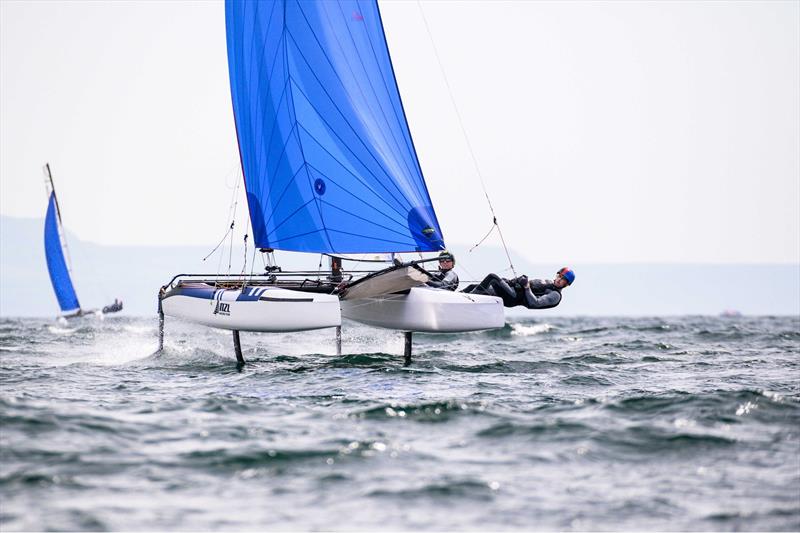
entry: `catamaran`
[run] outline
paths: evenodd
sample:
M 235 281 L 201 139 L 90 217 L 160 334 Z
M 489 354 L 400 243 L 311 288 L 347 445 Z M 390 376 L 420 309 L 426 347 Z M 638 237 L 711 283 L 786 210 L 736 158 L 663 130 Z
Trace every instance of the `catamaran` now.
M 412 332 L 463 332 L 503 327 L 504 319 L 502 300 L 492 296 L 459 293 L 424 286 L 430 277 L 423 264 L 433 259 L 423 254 L 445 251 L 445 242 L 420 166 L 399 93 L 377 2 L 348 0 L 307 2 L 292 0 L 265 2 L 225 1 L 228 64 L 233 110 L 254 246 L 268 257 L 266 272 L 258 275 L 178 275 L 159 290 L 159 350 L 163 348 L 164 315 L 179 317 L 208 326 L 232 330 L 237 360 L 242 364 L 239 331 L 280 332 L 340 327 L 342 316 L 368 325 L 402 331 L 406 334 L 405 362 L 410 362 Z M 323 254 L 339 264 L 357 254 L 384 254 L 389 264 L 376 272 L 331 271 L 283 272 L 274 262 L 275 250 Z M 418 254 L 417 260 L 401 262 L 396 254 Z
M 45 219 L 44 232 L 44 239 L 45 253 L 50 280 L 60 308 L 61 317 L 70 318 L 90 314 L 99 314 L 117 312 L 123 309 L 122 302 L 118 300 L 100 310 L 94 309 L 82 309 L 77 296 L 72 280 L 68 249 L 62 226 L 60 209 L 49 164 L 48 162 L 44 168 L 48 200 L 48 207 Z

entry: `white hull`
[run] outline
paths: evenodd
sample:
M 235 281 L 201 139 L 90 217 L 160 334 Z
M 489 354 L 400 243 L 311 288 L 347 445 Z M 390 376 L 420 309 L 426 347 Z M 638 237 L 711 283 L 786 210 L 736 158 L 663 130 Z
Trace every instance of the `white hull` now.
M 424 287 L 417 287 L 409 290 L 408 294 L 392 294 L 379 297 L 341 301 L 342 315 L 346 318 L 372 326 L 403 331 L 426 332 L 461 332 L 500 328 L 505 324 L 504 308 L 501 298 L 490 296 L 462 293 Z
M 241 290 L 217 290 L 211 299 L 182 294 L 167 295 L 162 301 L 162 308 L 165 315 L 181 318 L 207 326 L 231 330 L 263 332 L 291 332 L 341 326 L 341 315 L 338 296 L 326 294 L 310 293 L 278 288 L 268 288 L 254 289 L 250 288 L 244 291 L 258 291 L 258 298 L 241 301 Z

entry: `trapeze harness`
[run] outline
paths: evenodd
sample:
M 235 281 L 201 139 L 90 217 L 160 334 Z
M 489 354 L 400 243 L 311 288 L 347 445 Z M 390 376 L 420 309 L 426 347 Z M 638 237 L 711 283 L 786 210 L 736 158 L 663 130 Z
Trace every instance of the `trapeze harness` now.
M 520 278 L 508 280 L 500 277 L 495 274 L 489 274 L 480 284 L 467 286 L 464 292 L 497 296 L 502 299 L 505 307 L 511 307 L 522 305 L 529 309 L 546 309 L 555 307 L 561 302 L 561 290 L 550 280 L 534 280 L 525 285 Z
M 431 273 L 431 278 L 425 285 L 436 288 L 440 288 L 452 291 L 454 291 L 458 288 L 459 282 L 458 276 L 452 268 L 451 270 Z

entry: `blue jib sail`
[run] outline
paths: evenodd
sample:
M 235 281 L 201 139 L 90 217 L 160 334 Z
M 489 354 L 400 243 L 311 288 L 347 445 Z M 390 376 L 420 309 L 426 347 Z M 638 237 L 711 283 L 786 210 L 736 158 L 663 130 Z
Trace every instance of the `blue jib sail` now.
M 45 222 L 44 237 L 47 264 L 52 285 L 62 313 L 67 314 L 79 310 L 80 306 L 70 276 L 65 260 L 60 238 L 57 217 L 55 193 L 53 192 L 50 196 Z
M 432 251 L 444 249 L 444 241 L 419 164 L 399 94 L 376 1 L 254 1 L 226 0 L 227 47 L 233 108 L 254 238 L 257 247 L 320 253 L 350 253 Z

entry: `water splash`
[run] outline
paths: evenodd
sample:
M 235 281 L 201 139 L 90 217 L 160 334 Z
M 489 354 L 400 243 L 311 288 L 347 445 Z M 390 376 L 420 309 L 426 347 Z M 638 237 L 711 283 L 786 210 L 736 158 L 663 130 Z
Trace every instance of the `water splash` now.
M 546 323 L 542 324 L 531 324 L 511 323 L 512 331 L 512 335 L 523 336 L 531 336 L 549 332 L 555 328 L 555 326 Z

